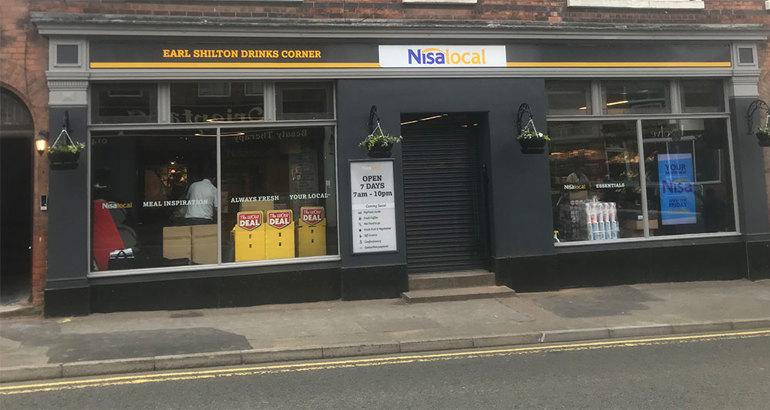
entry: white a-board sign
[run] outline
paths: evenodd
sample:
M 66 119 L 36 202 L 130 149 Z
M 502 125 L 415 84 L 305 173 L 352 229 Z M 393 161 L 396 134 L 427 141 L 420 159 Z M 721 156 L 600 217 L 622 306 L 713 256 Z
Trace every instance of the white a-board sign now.
M 356 161 L 350 163 L 351 186 L 353 253 L 364 253 L 397 251 L 395 210 L 393 164 L 392 160 L 380 160 L 378 161 Z

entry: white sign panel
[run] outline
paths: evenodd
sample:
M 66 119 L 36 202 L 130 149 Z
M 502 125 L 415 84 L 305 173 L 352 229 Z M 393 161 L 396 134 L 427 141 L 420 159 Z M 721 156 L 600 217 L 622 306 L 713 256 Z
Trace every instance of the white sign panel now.
M 397 250 L 394 190 L 393 161 L 350 162 L 351 181 L 353 253 L 367 253 L 393 251 Z
M 379 48 L 379 61 L 381 67 L 438 68 L 498 67 L 506 67 L 506 51 L 505 46 L 446 46 L 434 45 L 412 46 L 381 46 Z

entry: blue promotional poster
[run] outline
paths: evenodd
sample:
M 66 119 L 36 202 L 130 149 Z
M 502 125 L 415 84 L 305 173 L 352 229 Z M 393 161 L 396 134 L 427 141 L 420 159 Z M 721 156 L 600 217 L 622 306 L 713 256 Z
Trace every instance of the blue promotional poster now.
M 688 153 L 679 154 L 658 154 L 658 163 L 662 225 L 692 224 L 696 223 L 696 210 L 693 181 L 693 169 L 692 154 Z

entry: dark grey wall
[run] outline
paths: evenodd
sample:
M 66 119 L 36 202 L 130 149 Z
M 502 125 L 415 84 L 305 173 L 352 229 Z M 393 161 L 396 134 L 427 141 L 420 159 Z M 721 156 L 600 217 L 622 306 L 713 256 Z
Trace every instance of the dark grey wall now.
M 383 128 L 393 134 L 400 134 L 400 117 L 402 113 L 484 112 L 488 114 L 489 138 L 480 144 L 481 159 L 489 169 L 490 221 L 492 234 L 492 257 L 548 254 L 553 252 L 548 161 L 546 154 L 523 154 L 516 140 L 516 115 L 519 105 L 526 102 L 532 107 L 537 128 L 545 130 L 545 100 L 544 81 L 540 79 L 395 79 L 391 80 L 339 80 L 337 90 L 339 187 L 340 199 L 340 239 L 342 260 L 345 266 L 406 264 L 403 195 L 400 146 L 394 149 L 398 238 L 398 253 L 385 254 L 352 255 L 349 160 L 366 158 L 366 151 L 357 144 L 366 136 L 369 107 L 377 105 Z
M 49 196 L 48 211 L 49 215 L 47 289 L 87 286 L 87 277 L 89 263 L 88 238 L 87 228 L 88 224 L 87 155 L 85 151 L 80 156 L 77 168 L 65 170 L 49 170 Z M 51 144 L 61 131 L 65 111 L 69 113 L 70 125 L 70 135 L 75 141 L 87 143 L 87 107 L 54 107 L 50 109 L 50 126 Z
M 748 129 L 748 125 L 745 117 L 748 107 L 755 99 L 748 98 L 730 99 L 731 121 L 737 184 L 738 201 L 741 230 L 744 234 L 751 235 L 761 234 L 770 232 L 770 224 L 768 216 L 767 189 L 765 182 L 763 154 L 763 148 L 758 145 L 758 141 L 752 129 Z M 758 124 L 758 118 L 754 118 L 753 125 Z

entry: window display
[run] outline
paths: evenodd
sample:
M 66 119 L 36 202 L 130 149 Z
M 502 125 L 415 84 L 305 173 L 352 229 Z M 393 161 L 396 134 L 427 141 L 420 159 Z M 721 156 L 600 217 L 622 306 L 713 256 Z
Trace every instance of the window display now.
M 218 261 L 217 248 L 216 211 L 219 205 L 216 184 L 216 138 L 211 138 L 192 130 L 93 132 L 91 140 L 91 169 L 93 270 L 131 269 L 196 264 L 214 264 Z
M 334 147 L 333 127 L 276 128 L 267 128 L 228 130 L 222 131 L 222 227 L 223 262 L 333 255 L 337 253 Z
M 552 195 L 556 236 L 561 242 L 593 240 L 604 240 L 643 236 L 642 216 L 636 131 L 636 121 L 617 121 L 613 122 L 549 122 L 551 142 L 550 162 Z
M 687 120 L 656 120 L 642 121 L 647 181 L 647 197 L 651 236 L 735 231 L 735 225 L 727 138 L 726 121 L 722 119 L 691 119 Z
M 634 119 L 619 121 L 565 118 L 558 119 L 557 115 L 570 115 L 557 108 L 549 112 L 550 164 L 553 202 L 554 240 L 560 242 L 610 240 L 626 238 L 728 232 L 735 232 L 735 194 L 732 187 L 731 160 L 727 119 L 716 113 L 711 119 L 701 113 L 724 111 L 722 84 L 720 80 L 698 79 L 677 81 L 680 103 L 675 105 L 677 113 L 657 115 L 657 119 Z M 656 80 L 634 81 L 611 80 L 600 83 L 605 114 L 668 113 L 673 105 L 669 103 L 669 82 Z M 548 81 L 546 89 L 563 89 L 563 81 Z M 688 118 L 684 113 L 701 112 Z M 549 100 L 549 109 L 555 106 Z
M 92 90 L 94 122 L 127 122 L 128 116 L 139 122 L 157 122 L 158 89 L 166 93 L 160 100 L 165 101 L 172 127 L 144 130 L 120 128 L 92 130 L 90 143 L 92 216 L 92 271 L 120 270 L 299 258 L 338 255 L 334 116 L 332 83 L 321 82 L 208 81 L 202 82 L 172 82 L 168 88 L 153 84 L 96 84 Z M 302 127 L 281 125 L 281 121 L 315 120 L 328 119 L 324 124 Z M 233 122 L 263 121 L 267 118 L 273 124 L 234 129 Z M 276 102 L 265 107 L 265 99 Z

